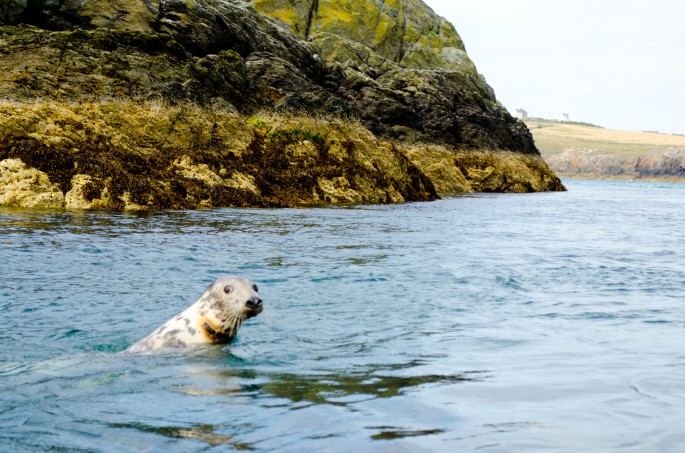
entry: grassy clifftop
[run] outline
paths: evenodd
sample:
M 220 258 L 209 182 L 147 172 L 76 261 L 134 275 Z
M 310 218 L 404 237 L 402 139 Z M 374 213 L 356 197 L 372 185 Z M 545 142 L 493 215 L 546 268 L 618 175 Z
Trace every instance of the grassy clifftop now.
M 685 136 L 664 134 L 655 132 L 645 132 L 616 130 L 585 124 L 536 119 L 531 119 L 526 121 L 544 158 L 554 170 L 567 177 L 603 177 L 632 179 L 637 178 L 650 178 L 685 181 Z

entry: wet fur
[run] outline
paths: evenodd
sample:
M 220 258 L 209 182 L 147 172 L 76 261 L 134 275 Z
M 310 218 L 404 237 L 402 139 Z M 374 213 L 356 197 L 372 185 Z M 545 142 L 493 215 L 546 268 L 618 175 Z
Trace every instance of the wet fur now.
M 211 284 L 197 301 L 189 307 L 128 348 L 125 352 L 136 353 L 171 348 L 186 348 L 198 345 L 216 343 L 229 343 L 235 336 L 239 328 L 245 320 L 256 315 L 262 311 L 261 302 L 254 283 L 247 279 L 236 277 L 221 277 Z M 247 306 L 248 301 L 259 302 L 258 307 L 251 307 Z M 233 290 L 227 295 L 224 290 L 229 285 Z

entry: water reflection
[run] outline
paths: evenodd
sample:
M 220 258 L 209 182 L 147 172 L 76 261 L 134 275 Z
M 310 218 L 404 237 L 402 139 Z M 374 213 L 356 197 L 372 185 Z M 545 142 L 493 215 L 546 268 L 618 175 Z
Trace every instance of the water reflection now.
M 401 439 L 411 437 L 417 437 L 441 434 L 446 431 L 441 429 L 423 430 L 409 430 L 391 426 L 380 426 L 378 427 L 368 427 L 368 429 L 376 430 L 380 430 L 380 433 L 370 436 L 374 440 L 390 440 Z
M 198 440 L 206 443 L 212 446 L 230 445 L 233 449 L 242 451 L 249 450 L 255 450 L 255 448 L 249 444 L 236 441 L 231 436 L 220 434 L 216 432 L 218 427 L 213 425 L 198 424 L 188 427 L 160 426 L 152 426 L 139 423 L 113 423 L 108 425 L 115 429 L 130 429 L 145 433 L 155 434 L 174 439 L 185 439 Z
M 373 372 L 348 375 L 322 374 L 318 375 L 279 374 L 270 376 L 269 380 L 265 383 L 252 385 L 252 388 L 267 396 L 287 399 L 294 403 L 308 402 L 313 405 L 324 404 L 343 406 L 356 403 L 363 400 L 381 398 L 391 398 L 402 394 L 408 390 L 427 384 L 449 384 L 472 380 L 462 375 L 434 375 L 412 376 L 379 375 Z M 300 409 L 308 406 L 298 405 L 293 409 Z
M 175 390 L 188 395 L 197 396 L 248 396 L 258 399 L 274 399 L 289 401 L 285 405 L 292 409 L 300 409 L 314 405 L 346 406 L 360 402 L 380 398 L 390 398 L 402 395 L 409 391 L 425 385 L 445 385 L 479 380 L 483 378 L 484 372 L 472 371 L 456 374 L 409 374 L 408 370 L 424 364 L 420 361 L 412 361 L 403 364 L 381 365 L 370 366 L 363 370 L 353 372 L 295 373 L 282 373 L 256 370 L 252 368 L 238 369 L 215 368 L 205 369 L 194 369 L 191 373 L 195 379 L 203 378 L 203 385 L 177 386 Z M 273 407 L 271 400 L 266 405 Z

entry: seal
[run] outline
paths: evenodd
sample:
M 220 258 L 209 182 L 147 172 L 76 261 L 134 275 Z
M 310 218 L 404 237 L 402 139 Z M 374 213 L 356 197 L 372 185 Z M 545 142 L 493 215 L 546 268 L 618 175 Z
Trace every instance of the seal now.
M 217 279 L 207 288 L 198 300 L 189 307 L 128 348 L 125 352 L 134 353 L 147 352 L 164 348 L 187 348 L 198 345 L 216 343 L 228 343 L 235 337 L 239 328 L 245 320 L 261 313 L 263 309 L 262 301 L 258 294 L 258 286 L 251 281 L 244 278 L 232 276 L 225 276 Z

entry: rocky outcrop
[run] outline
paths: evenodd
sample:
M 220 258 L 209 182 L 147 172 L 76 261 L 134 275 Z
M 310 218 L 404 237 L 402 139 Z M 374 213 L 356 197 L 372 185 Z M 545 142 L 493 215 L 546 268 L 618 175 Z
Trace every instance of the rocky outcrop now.
M 435 199 L 437 192 L 562 190 L 562 184 L 541 160 L 526 126 L 508 115 L 467 56 L 456 30 L 420 1 L 271 1 L 191 0 L 93 0 L 87 1 L 11 0 L 0 9 L 0 59 L 0 160 L 14 167 L 16 159 L 49 177 L 48 187 L 58 187 L 63 199 L 53 198 L 51 204 L 82 208 L 197 208 L 217 206 L 280 206 L 314 203 L 394 202 Z M 527 177 L 510 175 L 512 158 L 531 170 Z M 4 204 L 23 204 L 17 197 Z
M 685 149 L 671 149 L 664 152 L 655 151 L 641 156 L 625 157 L 593 151 L 567 150 L 549 157 L 547 159 L 551 167 L 562 175 L 570 177 L 590 177 L 632 179 L 644 178 L 649 179 L 662 179 L 678 181 L 685 181 Z
M 556 175 L 550 172 L 548 166 L 541 157 L 534 155 L 523 155 L 511 152 L 475 151 L 456 152 L 444 146 L 429 145 L 427 146 L 412 146 L 404 150 L 409 157 L 429 178 L 435 185 L 436 191 L 440 194 L 469 193 L 473 192 L 488 193 L 525 193 L 555 190 L 560 191 L 566 190 Z
M 319 0 L 253 0 L 257 8 L 300 37 L 316 44 L 326 62 L 343 68 L 345 77 L 339 89 L 343 98 L 351 101 L 366 125 L 375 133 L 401 139 L 439 141 L 475 148 L 500 149 L 537 154 L 530 132 L 522 123 L 515 121 L 497 101 L 493 91 L 468 56 L 461 39 L 452 25 L 419 0 L 345 0 L 341 1 Z
M 27 167 L 20 159 L 5 159 L 0 162 L 0 198 L 0 206 L 37 207 L 41 208 L 52 207 L 62 207 L 64 203 L 64 195 L 58 186 L 50 181 L 48 175 L 37 169 Z
M 0 120 L 4 127 L 0 140 L 0 161 L 5 169 L 0 184 L 6 192 L 20 195 L 5 198 L 2 204 L 13 206 L 36 206 L 28 197 L 59 192 L 61 197 L 52 197 L 42 206 L 87 209 L 145 209 L 149 208 L 194 209 L 218 206 L 256 206 L 275 207 L 317 203 L 385 203 L 436 199 L 433 183 L 393 144 L 379 139 L 358 123 L 340 120 L 266 113 L 248 117 L 218 109 L 116 101 L 52 106 L 48 103 L 0 104 Z M 32 168 L 33 173 L 27 174 L 22 162 Z

